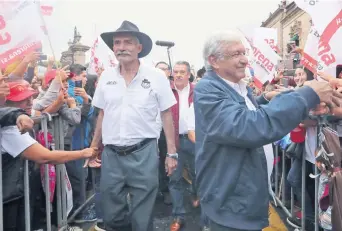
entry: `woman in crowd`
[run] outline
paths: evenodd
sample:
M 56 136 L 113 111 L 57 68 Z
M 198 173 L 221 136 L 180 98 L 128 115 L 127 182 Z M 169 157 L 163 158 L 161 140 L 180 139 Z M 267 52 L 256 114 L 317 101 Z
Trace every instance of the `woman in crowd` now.
M 306 166 L 307 176 L 314 171 L 316 143 L 317 132 L 316 127 L 317 124 L 315 120 L 307 119 L 290 133 L 291 140 L 293 143 L 297 143 L 297 145 L 302 145 L 303 149 L 302 153 L 294 157 L 294 161 L 288 174 L 287 179 L 291 186 L 293 187 L 295 196 L 299 202 L 302 200 L 301 195 L 302 188 L 301 184 L 302 180 L 302 158 L 306 158 Z M 315 214 L 313 209 L 314 201 L 314 182 L 311 178 L 307 177 L 306 184 L 306 194 L 305 198 L 306 220 L 306 228 L 310 230 L 310 227 L 313 227 Z M 313 80 L 313 73 L 308 70 L 298 66 L 295 70 L 295 74 L 293 79 L 296 85 L 296 88 L 300 88 L 304 85 L 305 81 Z M 287 220 L 290 225 L 295 228 L 301 228 L 301 215 L 293 218 L 289 217 Z

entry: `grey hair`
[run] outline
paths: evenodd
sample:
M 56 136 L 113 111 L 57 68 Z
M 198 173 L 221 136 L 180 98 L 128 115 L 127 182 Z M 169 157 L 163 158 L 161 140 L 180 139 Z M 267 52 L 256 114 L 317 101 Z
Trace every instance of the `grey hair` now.
M 223 56 L 222 52 L 223 46 L 228 45 L 232 43 L 238 42 L 242 42 L 243 36 L 241 33 L 235 30 L 229 30 L 227 31 L 221 32 L 217 32 L 209 37 L 206 41 L 204 45 L 203 54 L 203 56 L 205 64 L 205 69 L 208 70 L 212 70 L 212 67 L 208 60 L 210 56 L 214 56 L 222 60 Z
M 177 65 L 185 65 L 187 68 L 188 73 L 191 73 L 191 68 L 189 62 L 185 61 L 177 61 L 174 66 Z

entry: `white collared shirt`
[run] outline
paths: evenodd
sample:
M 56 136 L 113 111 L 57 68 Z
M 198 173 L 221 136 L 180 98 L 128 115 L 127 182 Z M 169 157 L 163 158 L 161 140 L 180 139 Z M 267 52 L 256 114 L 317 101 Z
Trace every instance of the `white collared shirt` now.
M 184 89 L 180 90 L 179 90 L 175 87 L 176 91 L 177 90 L 179 98 L 179 103 L 178 101 L 179 107 L 179 134 L 186 134 L 188 133 L 187 116 L 188 116 L 189 104 L 190 85 L 188 84 Z
M 243 97 L 244 97 L 246 104 L 249 110 L 256 110 L 256 108 L 254 104 L 252 102 L 247 95 L 248 93 L 247 86 L 245 82 L 241 81 L 239 83 L 235 83 L 222 78 L 225 82 L 229 85 L 238 93 Z
M 164 73 L 155 68 L 140 64 L 139 70 L 131 83 L 127 87 L 124 79 L 120 73 L 119 64 L 117 67 L 105 70 L 102 74 L 96 90 L 94 96 L 92 103 L 94 106 L 104 110 L 104 116 L 102 126 L 102 139 L 104 145 L 110 144 L 120 146 L 126 146 L 133 145 L 147 138 L 158 138 L 160 134 L 160 125 L 158 121 L 159 112 L 167 110 L 175 104 L 176 100 L 172 92 L 169 81 L 165 78 Z

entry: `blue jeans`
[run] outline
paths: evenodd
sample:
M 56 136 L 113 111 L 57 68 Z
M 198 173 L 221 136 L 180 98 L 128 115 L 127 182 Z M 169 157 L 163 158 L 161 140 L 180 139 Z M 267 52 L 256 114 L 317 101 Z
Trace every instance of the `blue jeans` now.
M 189 139 L 185 137 L 180 137 L 179 142 L 178 159 L 177 168 L 170 177 L 169 185 L 169 189 L 172 200 L 173 207 L 172 214 L 174 217 L 178 217 L 184 219 L 185 213 L 186 213 L 184 205 L 184 196 L 185 186 L 183 180 L 183 171 L 185 166 L 188 165 L 188 172 L 190 177 L 192 181 L 192 193 L 194 197 L 196 197 L 196 193 L 195 176 L 195 147 L 193 143 Z

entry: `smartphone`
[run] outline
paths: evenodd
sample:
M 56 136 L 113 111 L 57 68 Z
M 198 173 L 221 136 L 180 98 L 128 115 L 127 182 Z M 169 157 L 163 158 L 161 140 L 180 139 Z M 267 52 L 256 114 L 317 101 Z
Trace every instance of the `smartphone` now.
M 76 81 L 75 82 L 75 87 L 78 88 L 82 88 L 83 86 L 82 85 L 82 81 L 80 80 Z
M 39 58 L 40 61 L 44 61 L 47 60 L 47 55 L 40 55 Z
M 285 66 L 283 60 L 278 60 L 277 69 L 280 71 L 285 69 Z
M 289 79 L 285 77 L 284 77 L 280 79 L 280 85 L 286 88 L 289 86 Z

